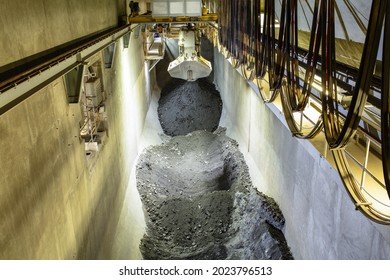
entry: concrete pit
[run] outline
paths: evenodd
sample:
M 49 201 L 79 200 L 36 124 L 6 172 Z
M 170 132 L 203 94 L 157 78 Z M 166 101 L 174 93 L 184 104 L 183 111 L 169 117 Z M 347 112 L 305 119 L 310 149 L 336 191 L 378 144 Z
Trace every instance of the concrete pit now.
M 157 65 L 158 84 L 162 88 L 158 109 L 158 116 L 165 135 L 163 144 L 148 147 L 141 153 L 136 168 L 137 188 L 143 204 L 146 224 L 146 232 L 141 241 L 140 249 L 144 259 L 292 259 L 291 253 L 283 234 L 284 218 L 278 206 L 273 199 L 258 192 L 252 184 L 247 166 L 236 141 L 226 136 L 224 128 L 218 127 L 222 111 L 222 102 L 219 93 L 209 79 L 201 79 L 192 82 L 169 78 L 165 69 L 170 60 L 166 58 Z

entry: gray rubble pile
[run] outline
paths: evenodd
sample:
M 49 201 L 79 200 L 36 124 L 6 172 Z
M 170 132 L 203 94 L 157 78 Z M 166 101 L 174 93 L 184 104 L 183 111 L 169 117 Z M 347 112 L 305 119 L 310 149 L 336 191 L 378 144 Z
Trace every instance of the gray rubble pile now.
M 203 131 L 197 131 L 184 136 L 173 137 L 160 146 L 151 146 L 142 153 L 137 164 L 137 187 L 146 212 L 147 232 L 141 242 L 140 249 L 145 259 L 291 259 L 292 257 L 282 232 L 284 221 L 283 216 L 276 204 L 272 199 L 256 191 L 251 182 L 248 169 L 242 154 L 239 150 L 237 142 L 226 136 L 221 128 L 214 133 Z

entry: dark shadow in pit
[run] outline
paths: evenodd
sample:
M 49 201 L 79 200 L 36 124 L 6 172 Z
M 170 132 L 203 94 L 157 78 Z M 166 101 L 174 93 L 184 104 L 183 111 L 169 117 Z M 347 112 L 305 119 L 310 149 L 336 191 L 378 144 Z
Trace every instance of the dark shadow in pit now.
M 218 190 L 229 190 L 231 186 L 231 183 L 227 174 L 226 173 L 226 169 L 224 169 L 224 173 L 218 178 Z

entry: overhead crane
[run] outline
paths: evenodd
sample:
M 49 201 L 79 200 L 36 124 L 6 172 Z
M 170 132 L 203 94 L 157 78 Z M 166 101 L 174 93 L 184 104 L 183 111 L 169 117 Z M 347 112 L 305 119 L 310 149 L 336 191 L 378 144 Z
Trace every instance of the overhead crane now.
M 146 59 L 155 61 L 152 67 L 160 60 L 164 57 L 165 41 L 166 36 L 177 39 L 179 51 L 179 55 L 175 60 L 171 62 L 167 70 L 172 77 L 192 81 L 209 76 L 212 70 L 212 66 L 210 62 L 203 58 L 200 53 L 200 28 L 204 27 L 208 22 L 216 22 L 218 18 L 217 14 L 208 12 L 208 9 L 202 6 L 202 1 L 198 0 L 185 1 L 170 1 L 158 0 L 152 2 L 152 11 L 143 15 L 131 14 L 127 20 L 131 24 L 137 23 L 144 25 L 145 35 L 146 40 L 144 50 Z

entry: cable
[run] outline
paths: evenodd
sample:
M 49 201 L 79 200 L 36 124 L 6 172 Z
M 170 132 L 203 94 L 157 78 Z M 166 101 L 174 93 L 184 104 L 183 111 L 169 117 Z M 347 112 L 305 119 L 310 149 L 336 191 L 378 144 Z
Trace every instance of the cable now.
M 390 55 L 388 51 L 383 51 L 382 76 L 382 82 L 381 123 L 382 154 L 383 173 L 388 196 L 390 199 Z M 386 14 L 384 36 L 384 45 L 383 49 L 385 50 L 390 47 L 390 4 L 388 0 L 386 3 Z

